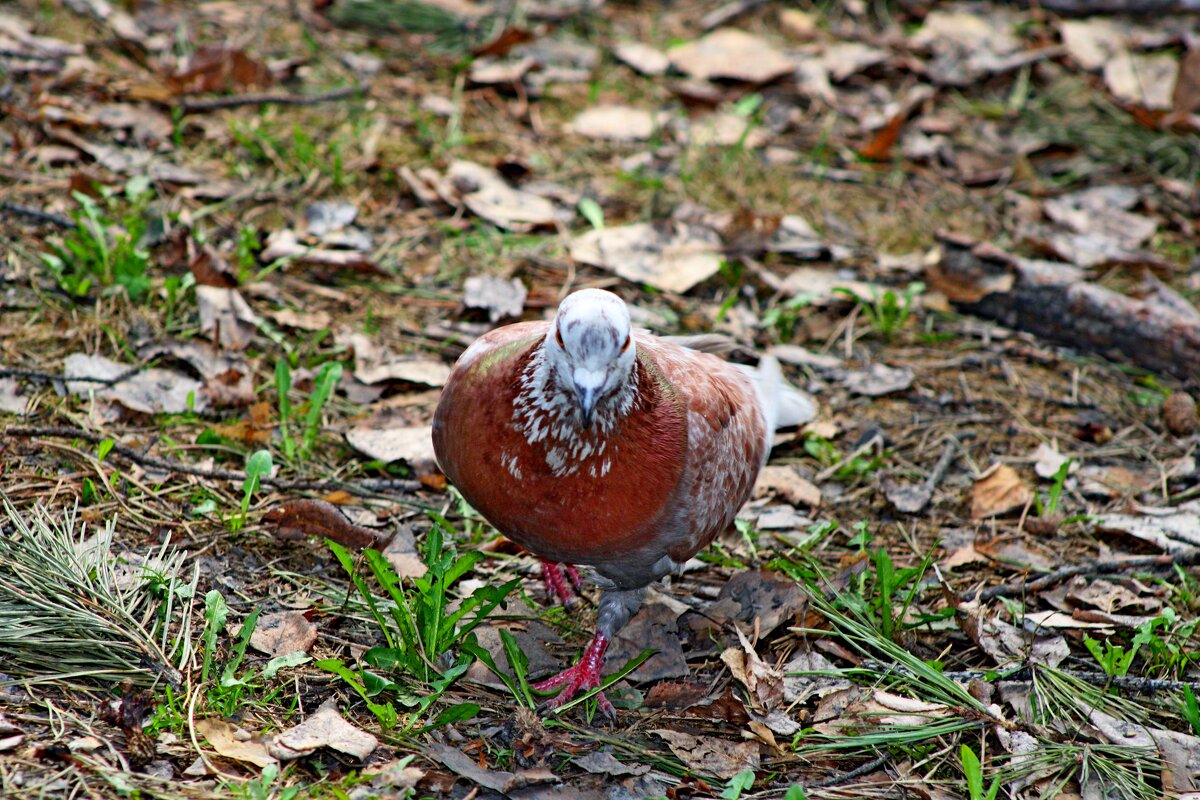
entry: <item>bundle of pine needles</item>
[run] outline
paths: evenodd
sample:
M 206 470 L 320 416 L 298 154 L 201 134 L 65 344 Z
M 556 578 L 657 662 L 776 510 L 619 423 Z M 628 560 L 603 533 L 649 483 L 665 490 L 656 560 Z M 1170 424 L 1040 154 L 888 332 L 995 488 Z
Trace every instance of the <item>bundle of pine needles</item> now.
M 0 681 L 88 683 L 128 681 L 145 686 L 163 680 L 179 685 L 179 668 L 190 663 L 192 607 L 199 570 L 187 582 L 179 578 L 185 556 L 166 543 L 147 556 L 113 553 L 113 525 L 111 521 L 88 538 L 85 527 L 77 524 L 75 511 L 58 516 L 39 505 L 25 514 L 2 498 L 8 524 L 0 534 L 0 668 L 4 673 Z

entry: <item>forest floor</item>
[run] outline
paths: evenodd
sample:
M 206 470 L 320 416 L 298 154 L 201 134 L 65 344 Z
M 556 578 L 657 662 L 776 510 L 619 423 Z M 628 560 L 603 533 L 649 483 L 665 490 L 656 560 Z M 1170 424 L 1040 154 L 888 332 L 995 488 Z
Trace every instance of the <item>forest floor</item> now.
M 1003 4 L 503 1 L 139 2 L 20 0 L 0 6 L 0 699 L 0 797 L 771 798 L 1200 797 L 1200 471 L 1196 466 L 1200 269 L 1200 17 L 1070 17 Z M 779 435 L 769 466 L 736 525 L 651 595 L 608 653 L 616 722 L 597 716 L 594 697 L 561 711 L 542 710 L 527 684 L 572 662 L 594 626 L 594 588 L 570 611 L 548 603 L 533 558 L 497 535 L 436 472 L 427 425 L 452 362 L 476 336 L 508 320 L 545 318 L 570 290 L 606 287 L 629 301 L 636 324 L 659 334 L 726 333 L 746 362 L 769 350 L 820 406 L 813 423 Z

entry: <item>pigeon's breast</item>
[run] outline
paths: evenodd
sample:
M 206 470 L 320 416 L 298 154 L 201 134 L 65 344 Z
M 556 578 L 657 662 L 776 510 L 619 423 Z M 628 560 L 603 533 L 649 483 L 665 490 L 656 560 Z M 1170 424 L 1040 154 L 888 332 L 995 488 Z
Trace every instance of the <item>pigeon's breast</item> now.
M 536 427 L 513 412 L 520 388 L 517 378 L 528 361 L 529 352 L 509 355 L 512 363 L 493 362 L 485 369 L 456 370 L 443 394 L 435 420 L 434 439 L 440 465 L 467 501 L 501 532 L 541 558 L 572 563 L 599 564 L 651 546 L 661 533 L 665 514 L 671 513 L 685 470 L 688 425 L 683 410 L 652 381 L 640 380 L 634 405 L 606 435 L 562 424 L 551 412 Z

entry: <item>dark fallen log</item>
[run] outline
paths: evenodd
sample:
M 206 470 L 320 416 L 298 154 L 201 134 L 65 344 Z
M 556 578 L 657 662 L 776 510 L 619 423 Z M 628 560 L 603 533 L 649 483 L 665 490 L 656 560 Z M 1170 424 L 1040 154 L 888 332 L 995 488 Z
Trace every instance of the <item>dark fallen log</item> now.
M 1142 368 L 1192 382 L 1200 382 L 1200 311 L 1149 275 L 1145 297 L 1128 297 L 1087 281 L 1084 271 L 1066 264 L 1020 258 L 986 243 L 980 243 L 952 234 L 938 234 L 942 255 L 938 263 L 926 270 L 929 286 L 943 292 L 960 311 L 991 319 L 1014 329 L 1027 331 L 1048 340 L 1115 359 L 1125 359 Z
M 1037 8 L 1059 14 L 1074 16 L 1109 14 L 1125 14 L 1141 16 L 1169 13 L 1200 13 L 1200 0 L 1037 0 Z M 1026 7 L 1034 6 L 1032 0 L 1016 0 L 1015 5 Z

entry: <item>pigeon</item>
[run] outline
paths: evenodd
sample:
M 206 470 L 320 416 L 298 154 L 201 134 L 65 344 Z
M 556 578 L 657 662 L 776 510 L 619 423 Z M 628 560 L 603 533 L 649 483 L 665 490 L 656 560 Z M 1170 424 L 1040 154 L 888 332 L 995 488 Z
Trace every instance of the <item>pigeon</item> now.
M 543 560 L 547 591 L 561 598 L 568 592 L 564 575 L 577 583 L 574 565 L 587 565 L 601 590 L 595 634 L 576 665 L 533 687 L 541 693 L 562 689 L 546 706 L 558 707 L 582 691 L 599 687 L 605 652 L 613 637 L 639 608 L 647 586 L 679 568 L 729 526 L 751 492 L 778 428 L 801 424 L 816 415 L 812 399 L 785 383 L 777 360 L 764 356 L 756 369 L 632 328 L 628 307 L 617 295 L 600 289 L 582 289 L 565 297 L 552 321 L 519 322 L 493 330 L 476 340 L 458 359 L 443 390 L 433 421 L 433 441 L 438 465 L 471 506 L 503 534 Z M 601 712 L 614 717 L 612 704 L 600 693 L 597 698 Z

